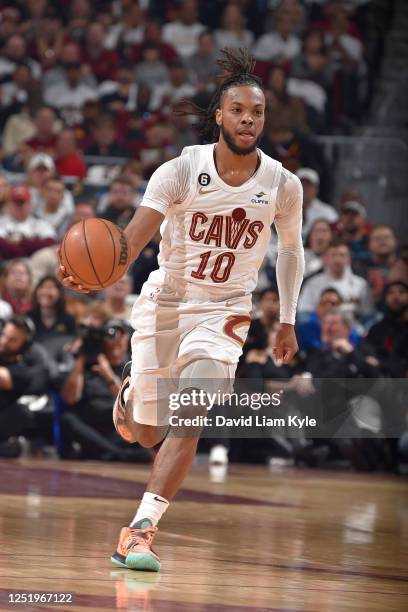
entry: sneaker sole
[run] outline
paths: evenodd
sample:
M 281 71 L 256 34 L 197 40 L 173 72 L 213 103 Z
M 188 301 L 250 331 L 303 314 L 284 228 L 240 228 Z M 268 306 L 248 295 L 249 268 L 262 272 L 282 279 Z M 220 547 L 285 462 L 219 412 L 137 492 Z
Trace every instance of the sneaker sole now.
M 121 554 L 120 559 L 118 554 L 116 554 L 111 556 L 111 562 L 118 566 L 125 568 L 127 568 L 126 562 L 125 561 L 125 557 L 123 557 L 123 561 L 121 560 L 122 556 Z
M 149 571 L 158 572 L 160 569 L 160 562 L 152 555 L 144 553 L 129 553 L 126 558 L 126 566 L 130 569 L 142 571 Z

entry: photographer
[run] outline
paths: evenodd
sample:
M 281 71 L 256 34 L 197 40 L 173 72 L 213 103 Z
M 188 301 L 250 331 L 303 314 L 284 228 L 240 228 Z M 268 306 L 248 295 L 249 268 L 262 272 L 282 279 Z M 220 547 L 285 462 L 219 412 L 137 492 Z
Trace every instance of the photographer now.
M 128 328 L 123 321 L 114 319 L 101 326 L 80 326 L 80 337 L 73 343 L 76 350 L 75 363 L 73 369 L 64 382 L 61 392 L 62 399 L 69 407 L 62 415 L 61 420 L 64 448 L 63 457 L 72 457 L 72 442 L 80 443 L 81 448 L 81 458 L 112 460 L 131 460 L 135 452 L 131 449 L 121 447 L 119 438 L 114 430 L 112 419 L 112 406 L 120 387 L 120 377 L 124 366 L 128 358 Z
M 31 415 L 27 407 L 17 403 L 18 399 L 25 394 L 35 378 L 35 372 L 22 361 L 29 349 L 34 333 L 34 325 L 24 317 L 14 316 L 3 327 L 0 334 L 0 457 L 16 457 L 21 454 L 20 442 L 9 438 L 22 435 L 31 423 Z

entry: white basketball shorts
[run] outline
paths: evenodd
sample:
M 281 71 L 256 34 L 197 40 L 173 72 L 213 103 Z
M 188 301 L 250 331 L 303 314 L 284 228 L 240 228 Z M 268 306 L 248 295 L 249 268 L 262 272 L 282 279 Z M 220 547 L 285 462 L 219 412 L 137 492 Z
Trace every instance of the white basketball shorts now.
M 190 296 L 186 302 L 173 287 L 161 281 L 159 274 L 153 273 L 143 287 L 141 294 L 134 304 L 132 314 L 132 325 L 135 330 L 132 337 L 132 360 L 131 381 L 126 400 L 133 402 L 133 417 L 136 422 L 151 425 L 163 425 L 168 423 L 169 412 L 166 400 L 171 392 L 181 391 L 180 384 L 185 381 L 182 377 L 184 368 L 193 361 L 207 359 L 221 364 L 220 374 L 229 385 L 234 378 L 236 368 L 250 325 L 251 295 L 220 301 L 203 301 L 202 297 L 194 300 Z M 159 401 L 161 408 L 157 408 Z

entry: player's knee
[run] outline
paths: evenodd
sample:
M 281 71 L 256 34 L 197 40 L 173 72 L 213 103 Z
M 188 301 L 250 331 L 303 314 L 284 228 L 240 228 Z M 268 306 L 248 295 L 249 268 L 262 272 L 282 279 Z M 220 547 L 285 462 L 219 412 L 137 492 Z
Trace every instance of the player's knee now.
M 142 424 L 138 423 L 134 423 L 133 432 L 135 436 L 136 441 L 142 446 L 146 448 L 150 448 L 154 446 L 160 442 L 166 434 L 168 427 L 162 427 Z

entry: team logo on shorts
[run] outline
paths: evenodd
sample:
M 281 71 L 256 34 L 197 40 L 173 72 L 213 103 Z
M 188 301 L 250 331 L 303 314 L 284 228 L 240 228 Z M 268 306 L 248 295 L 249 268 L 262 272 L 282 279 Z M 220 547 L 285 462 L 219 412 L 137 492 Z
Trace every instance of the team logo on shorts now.
M 223 329 L 224 334 L 230 338 L 242 347 L 245 341 L 246 333 L 244 339 L 235 332 L 244 327 L 249 327 L 251 320 L 250 316 L 244 315 L 229 315 Z
M 211 180 L 210 175 L 207 173 L 200 173 L 198 177 L 198 181 L 201 186 L 208 186 Z

